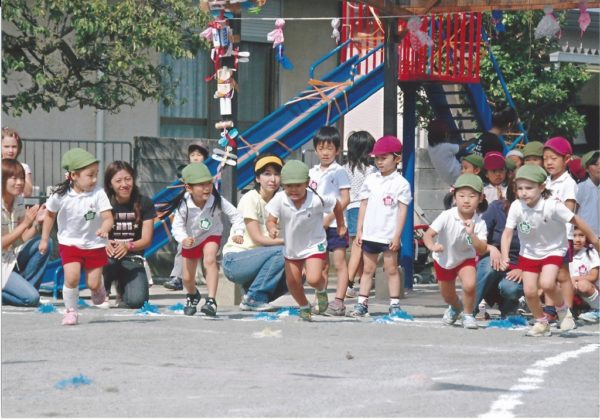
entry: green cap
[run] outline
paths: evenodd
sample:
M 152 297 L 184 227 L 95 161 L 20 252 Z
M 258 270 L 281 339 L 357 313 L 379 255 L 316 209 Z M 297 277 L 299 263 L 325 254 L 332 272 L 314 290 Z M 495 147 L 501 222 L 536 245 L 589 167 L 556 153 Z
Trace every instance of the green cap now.
M 594 151 L 590 151 L 584 154 L 581 159 L 581 163 L 584 168 L 591 164 L 595 163 L 592 161 L 594 154 L 599 153 L 599 151 L 597 150 L 592 150 Z
M 540 142 L 536 141 L 531 141 L 526 144 L 522 150 L 522 151 L 524 158 L 531 156 L 543 157 L 543 154 L 544 144 Z
M 187 184 L 195 184 L 204 183 L 212 180 L 212 176 L 207 166 L 203 163 L 197 162 L 199 163 L 192 163 L 186 166 L 182 171 L 182 181 Z
M 309 179 L 309 169 L 306 164 L 300 161 L 296 160 L 289 160 L 283 167 L 281 173 L 281 183 L 285 185 L 286 184 L 297 184 L 307 182 Z
M 480 194 L 483 190 L 483 183 L 481 179 L 478 175 L 472 174 L 463 174 L 459 176 L 454 185 L 455 192 L 458 188 L 468 187 L 474 190 Z
M 516 174 L 515 179 L 523 179 L 531 181 L 536 183 L 541 184 L 545 182 L 547 178 L 547 174 L 545 170 L 541 167 L 537 165 L 533 164 L 525 164 L 517 170 Z
M 507 170 L 509 170 L 514 171 L 516 168 L 516 164 L 512 159 L 508 158 L 505 161 L 505 166 Z
M 484 162 L 482 157 L 476 154 L 471 154 L 466 156 L 465 156 L 460 160 L 464 160 L 470 163 L 475 166 L 475 167 L 480 169 L 484 167 L 483 166 Z
M 62 167 L 69 172 L 84 168 L 100 161 L 95 157 L 88 151 L 81 148 L 73 148 L 66 152 L 63 156 L 61 162 Z

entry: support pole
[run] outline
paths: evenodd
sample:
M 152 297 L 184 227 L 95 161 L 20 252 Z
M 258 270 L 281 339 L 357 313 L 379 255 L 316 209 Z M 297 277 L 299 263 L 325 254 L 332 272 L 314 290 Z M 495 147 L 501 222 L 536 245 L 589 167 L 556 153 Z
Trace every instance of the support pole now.
M 398 92 L 397 93 L 398 79 L 398 46 L 397 41 L 398 35 L 396 19 L 387 19 L 385 28 L 386 32 L 384 49 L 385 53 L 384 64 L 384 95 L 383 106 L 384 106 L 383 115 L 384 119 L 383 124 L 383 133 L 397 136 Z

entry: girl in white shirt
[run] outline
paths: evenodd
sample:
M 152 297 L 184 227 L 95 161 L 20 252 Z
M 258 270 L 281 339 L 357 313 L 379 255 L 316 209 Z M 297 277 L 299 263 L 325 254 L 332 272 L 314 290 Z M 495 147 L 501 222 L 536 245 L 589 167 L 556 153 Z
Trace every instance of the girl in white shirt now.
M 79 296 L 79 283 L 82 267 L 86 274 L 87 284 L 90 289 L 93 303 L 97 305 L 104 304 L 106 293 L 102 280 L 103 267 L 109 263 L 105 248 L 108 243 L 108 235 L 113 225 L 112 207 L 104 190 L 96 185 L 100 162 L 86 150 L 75 147 L 64 154 L 61 163 L 67 174 L 67 179 L 57 187 L 46 203 L 47 212 L 44 220 L 39 248 L 41 254 L 48 252 L 49 235 L 56 220 L 58 224 L 58 235 L 59 249 L 64 271 L 63 299 L 66 310 L 63 320 L 63 325 L 76 325 L 78 321 L 77 307 Z
M 592 310 L 579 316 L 579 318 L 591 323 L 599 323 L 599 307 L 600 301 L 598 291 L 598 286 L 600 258 L 596 249 L 590 248 L 584 233 L 581 229 L 575 227 L 573 244 L 575 254 L 572 261 L 569 265 L 570 273 L 574 288 L 590 306 Z
M 313 189 L 308 189 L 309 169 L 304 163 L 296 160 L 290 160 L 284 166 L 281 172 L 281 180 L 284 190 L 276 194 L 265 208 L 269 214 L 266 225 L 271 238 L 277 238 L 280 232 L 277 227 L 278 220 L 282 228 L 282 234 L 284 241 L 285 273 L 288 289 L 300 307 L 300 318 L 306 321 L 312 321 L 311 307 L 306 297 L 303 286 L 302 275 L 303 267 L 305 270 L 307 283 L 316 289 L 317 306 L 314 310 L 318 313 L 324 313 L 328 307 L 328 299 L 325 280 L 322 276 L 322 272 L 327 254 L 327 240 L 323 224 L 323 218 L 324 214 L 333 212 L 337 223 L 337 231 L 340 236 L 345 236 L 346 230 L 342 209 L 339 202 L 332 196 L 319 196 Z
M 556 278 L 568 248 L 568 244 L 564 224 L 571 223 L 580 227 L 585 236 L 598 248 L 598 239 L 586 224 L 560 201 L 552 197 L 550 192 L 545 189 L 546 173 L 542 168 L 536 165 L 526 164 L 519 169 L 515 175 L 518 200 L 514 201 L 510 207 L 505 228 L 501 238 L 502 270 L 508 269 L 510 244 L 513 232 L 517 227 L 520 244 L 518 267 L 522 272 L 524 294 L 528 305 L 536 321 L 532 328 L 528 331 L 527 336 L 551 336 L 548 319 L 544 316 L 538 294 L 538 287 L 556 303 L 561 332 L 565 332 L 575 327 L 572 315 L 567 304 L 557 287 Z
M 2 128 L 1 153 L 2 158 L 17 159 L 21 152 L 23 146 L 22 141 L 17 131 L 11 128 Z M 32 172 L 30 168 L 26 163 L 20 162 L 25 172 L 25 185 L 23 193 L 23 197 L 29 197 L 32 195 L 33 185 Z
M 478 175 L 470 174 L 462 174 L 455 183 L 454 195 L 457 206 L 441 213 L 430 226 L 423 238 L 425 245 L 433 254 L 435 274 L 440 288 L 440 292 L 445 301 L 449 306 L 442 319 L 444 324 L 451 325 L 457 321 L 461 312 L 463 312 L 462 323 L 464 328 L 477 329 L 478 325 L 473 315 L 476 287 L 476 256 L 486 253 L 487 247 L 487 228 L 485 222 L 478 213 L 484 212 L 488 205 L 483 196 L 483 183 Z M 457 296 L 455 282 L 457 277 L 461 280 L 463 293 L 463 301 Z M 437 235 L 437 242 L 433 241 Z
M 217 254 L 219 250 L 223 228 L 221 217 L 222 212 L 226 214 L 232 226 L 232 241 L 239 244 L 243 242 L 244 224 L 242 216 L 232 204 L 220 196 L 214 187 L 212 175 L 204 163 L 197 163 L 188 164 L 181 173 L 185 191 L 176 198 L 168 205 L 167 210 L 176 208 L 172 228 L 172 234 L 176 241 L 182 245 L 183 269 L 183 285 L 187 293 L 184 314 L 192 317 L 196 312 L 201 296 L 196 286 L 195 278 L 198 262 L 202 258 L 208 291 L 208 296 L 205 303 L 201 308 L 201 312 L 209 316 L 217 316 L 217 303 L 215 299 L 218 285 L 218 271 Z

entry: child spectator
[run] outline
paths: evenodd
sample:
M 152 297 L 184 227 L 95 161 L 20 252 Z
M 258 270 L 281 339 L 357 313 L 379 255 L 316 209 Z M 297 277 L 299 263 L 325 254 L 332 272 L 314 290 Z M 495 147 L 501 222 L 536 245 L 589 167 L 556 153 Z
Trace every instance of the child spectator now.
M 481 171 L 483 168 L 484 161 L 482 157 L 475 154 L 471 154 L 461 158 L 461 174 L 473 174 L 481 177 Z M 444 207 L 446 211 L 456 205 L 454 198 L 454 187 L 451 187 L 449 192 L 444 196 L 443 201 Z
M 310 187 L 316 191 L 321 197 L 330 196 L 339 201 L 343 212 L 350 201 L 350 180 L 344 168 L 335 161 L 341 149 L 341 139 L 338 131 L 335 127 L 325 126 L 318 131 L 313 139 L 313 144 L 320 163 L 309 170 Z M 346 250 L 349 245 L 349 239 L 347 233 L 342 236 L 338 235 L 335 217 L 333 213 L 324 214 L 323 223 L 327 237 L 327 251 L 333 253 L 333 262 L 337 275 L 337 282 L 336 299 L 332 304 L 329 313 L 333 315 L 345 315 L 345 309 L 343 301 L 348 283 L 348 268 L 346 260 Z M 327 257 L 323 271 L 326 288 L 328 281 L 328 270 L 329 266 Z
M 22 150 L 22 141 L 17 131 L 11 128 L 2 128 L 1 151 L 1 158 L 17 159 Z M 33 188 L 32 172 L 30 168 L 26 163 L 20 162 L 25 172 L 25 184 L 23 192 L 23 197 L 31 197 Z
M 531 141 L 526 144 L 522 150 L 524 159 L 524 164 L 535 164 L 543 168 L 543 151 L 544 147 L 543 143 L 536 141 Z
M 302 274 L 304 269 L 307 283 L 316 289 L 316 313 L 324 313 L 328 307 L 328 299 L 325 280 L 322 274 L 324 262 L 327 257 L 327 239 L 322 223 L 324 215 L 333 212 L 336 218 L 338 235 L 343 237 L 347 234 L 341 204 L 332 195 L 320 196 L 308 186 L 309 182 L 309 170 L 305 164 L 296 160 L 290 160 L 284 166 L 281 172 L 281 182 L 285 191 L 278 192 L 265 208 L 269 214 L 267 222 L 267 229 L 272 239 L 279 237 L 279 232 L 277 225 L 279 220 L 284 241 L 285 272 L 288 289 L 293 297 L 300 307 L 300 319 L 307 321 L 312 321 L 311 307 L 306 297 L 303 286 Z
M 359 292 L 358 288 L 354 288 L 354 278 L 358 273 L 359 279 L 362 274 L 363 268 L 362 250 L 359 244 L 355 241 L 360 203 L 359 194 L 366 177 L 377 169 L 373 166 L 369 155 L 373 148 L 375 141 L 371 134 L 365 131 L 359 131 L 351 134 L 348 139 L 348 152 L 347 163 L 343 166 L 350 180 L 350 202 L 347 208 L 347 222 L 349 238 L 351 245 L 351 249 L 350 258 L 348 264 L 348 271 L 349 283 L 344 295 L 349 298 L 356 298 Z M 343 297 L 337 290 L 336 297 Z M 338 282 L 338 289 L 340 289 L 340 282 Z
M 573 242 L 575 254 L 572 261 L 569 265 L 572 283 L 575 289 L 590 306 L 592 310 L 579 316 L 579 318 L 590 323 L 598 323 L 600 319 L 598 285 L 600 258 L 597 251 L 589 246 L 585 235 L 581 229 L 575 227 L 574 232 L 574 240 Z
M 557 275 L 568 249 L 568 243 L 565 231 L 565 223 L 572 223 L 580 228 L 585 235 L 598 248 L 598 238 L 594 236 L 590 229 L 580 217 L 575 215 L 559 200 L 554 199 L 546 188 L 546 172 L 537 165 L 526 164 L 516 172 L 516 183 L 518 200 L 512 203 L 507 217 L 506 226 L 501 238 L 502 270 L 509 267 L 509 250 L 514 228 L 518 230 L 520 245 L 518 268 L 522 270 L 524 294 L 528 305 L 536 321 L 532 328 L 527 332 L 527 336 L 547 336 L 551 335 L 548 319 L 541 308 L 538 292 L 538 287 L 556 303 L 561 332 L 572 330 L 575 326 L 569 306 L 557 288 L 556 281 Z
M 196 313 L 201 296 L 196 286 L 195 278 L 198 262 L 202 258 L 208 290 L 208 296 L 205 303 L 201 308 L 201 312 L 209 316 L 217 316 L 217 303 L 215 299 L 218 285 L 218 271 L 217 254 L 219 250 L 223 228 L 221 216 L 225 212 L 232 226 L 232 230 L 235 234 L 232 240 L 236 243 L 243 243 L 244 222 L 242 217 L 235 207 L 228 201 L 220 196 L 213 184 L 213 178 L 208 168 L 202 163 L 191 163 L 182 170 L 182 180 L 185 185 L 185 190 L 169 206 L 176 209 L 172 229 L 173 236 L 182 247 L 183 267 L 183 284 L 187 293 L 184 314 L 190 317 Z
M 514 149 L 510 151 L 509 151 L 506 156 L 506 160 L 514 162 L 516 169 L 520 168 L 524 163 L 524 157 L 523 153 L 519 150 Z
M 579 206 L 578 214 L 589 224 L 596 236 L 600 236 L 600 152 L 596 150 L 584 154 L 581 160 L 583 166 L 588 174 L 588 178 L 578 185 L 576 200 Z
M 91 291 L 92 302 L 96 305 L 104 304 L 106 293 L 101 277 L 103 268 L 108 262 L 106 250 L 108 235 L 113 225 L 112 207 L 104 190 L 96 185 L 99 168 L 98 159 L 84 149 L 74 148 L 63 154 L 61 165 L 67 172 L 67 179 L 58 185 L 46 203 L 47 212 L 44 220 L 39 248 L 41 254 L 48 252 L 49 235 L 56 220 L 58 224 L 58 234 L 59 250 L 64 272 L 63 298 L 66 310 L 62 323 L 64 325 L 77 325 L 78 319 L 79 281 L 82 267 L 85 271 L 87 284 Z
M 164 283 L 163 286 L 169 290 L 178 291 L 183 290 L 182 276 L 183 266 L 183 260 L 181 255 L 182 249 L 181 244 L 178 244 L 172 271 L 170 275 L 170 280 Z M 202 141 L 195 141 L 188 146 L 188 159 L 189 163 L 200 163 L 205 161 L 209 155 L 209 150 Z
M 384 269 L 388 277 L 388 284 L 390 299 L 389 314 L 393 315 L 401 312 L 400 303 L 401 280 L 398 270 L 398 252 L 400 248 L 400 236 L 405 224 L 408 206 L 412 199 L 409 182 L 397 171 L 397 166 L 401 160 L 402 145 L 399 139 L 390 134 L 379 139 L 375 144 L 371 154 L 375 159 L 375 163 L 379 171 L 371 174 L 366 178 L 359 195 L 361 202 L 358 221 L 356 241 L 362 247 L 364 265 L 360 285 L 360 291 L 357 303 L 350 316 L 360 317 L 368 315 L 368 301 L 372 280 L 375 273 L 379 254 L 383 253 Z
M 486 224 L 477 213 L 485 211 L 487 204 L 483 195 L 483 183 L 479 177 L 473 174 L 462 174 L 455 183 L 454 195 L 456 202 L 456 207 L 442 212 L 434 221 L 423 237 L 424 244 L 432 252 L 435 273 L 439 284 L 441 295 L 449 306 L 442 319 L 444 324 L 452 325 L 458 320 L 460 313 L 464 311 L 462 322 L 464 328 L 477 329 L 478 325 L 473 315 L 476 290 L 476 255 L 485 253 L 487 248 L 487 233 Z M 457 296 L 455 283 L 457 276 L 461 280 L 463 293 L 463 301 Z M 437 242 L 433 241 L 437 235 Z
M 488 181 L 484 188 L 484 193 L 488 204 L 496 200 L 503 200 L 506 196 L 507 185 L 505 184 L 506 176 L 505 157 L 499 152 L 488 152 L 484 158 L 484 162 L 485 176 Z

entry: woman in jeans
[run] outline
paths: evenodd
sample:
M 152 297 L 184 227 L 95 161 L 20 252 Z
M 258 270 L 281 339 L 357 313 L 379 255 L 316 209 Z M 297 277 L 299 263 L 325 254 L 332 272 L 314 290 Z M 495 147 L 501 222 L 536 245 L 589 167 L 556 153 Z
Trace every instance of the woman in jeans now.
M 245 291 L 244 298 L 240 305 L 241 309 L 247 311 L 267 311 L 275 309 L 269 303 L 287 292 L 287 288 L 284 272 L 283 239 L 279 238 L 273 239 L 269 237 L 266 227 L 267 214 L 265 207 L 279 189 L 280 185 L 280 174 L 284 162 L 276 155 L 264 154 L 258 157 L 254 165 L 255 179 L 255 189 L 248 192 L 241 198 L 237 208 L 242 215 L 246 226 L 243 243 L 239 244 L 232 241 L 231 235 L 223 250 L 223 272 L 230 281 L 242 285 Z
M 24 169 L 20 162 L 14 159 L 2 159 L 2 300 L 2 304 L 18 306 L 36 306 L 40 303 L 38 290 L 51 252 L 42 255 L 38 250 L 40 238 L 37 231 L 45 211 L 36 205 L 26 209 L 22 196 L 26 177 Z M 51 243 L 48 247 L 51 251 Z
M 114 225 L 109 235 L 109 243 L 107 247 L 109 262 L 103 269 L 104 283 L 107 293 L 110 293 L 111 283 L 116 282 L 116 307 L 140 308 L 149 297 L 149 287 L 150 279 L 147 274 L 145 261 L 143 255 L 145 248 L 151 244 L 153 233 L 153 220 L 155 216 L 154 206 L 150 198 L 140 194 L 139 190 L 135 182 L 135 172 L 129 163 L 122 161 L 116 161 L 108 165 L 105 171 L 104 188 L 113 208 Z

